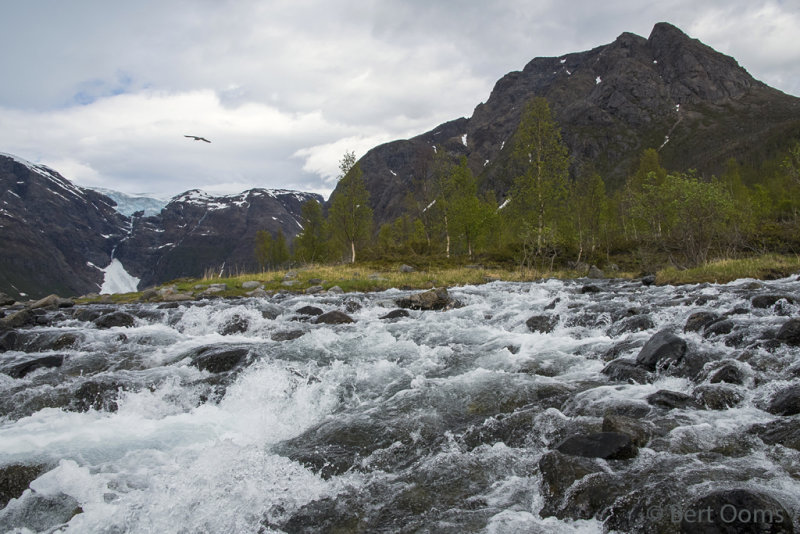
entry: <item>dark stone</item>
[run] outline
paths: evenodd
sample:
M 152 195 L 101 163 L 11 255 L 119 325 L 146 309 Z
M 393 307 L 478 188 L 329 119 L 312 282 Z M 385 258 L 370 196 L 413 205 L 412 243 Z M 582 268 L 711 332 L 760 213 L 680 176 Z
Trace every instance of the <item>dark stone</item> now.
M 0 306 L 10 306 L 14 304 L 16 302 L 14 298 L 9 297 L 9 296 L 2 292 L 0 292 Z
M 700 311 L 702 312 L 696 312 L 689 316 L 684 327 L 684 332 L 697 332 L 702 331 L 705 326 L 719 320 L 719 315 L 712 312 Z
M 616 343 L 606 350 L 601 355 L 601 359 L 608 362 L 618 358 L 622 353 L 635 350 L 636 349 L 640 349 L 643 343 L 637 340 L 626 339 Z
M 610 379 L 615 381 L 644 384 L 650 382 L 650 377 L 648 371 L 633 360 L 621 358 L 610 362 L 602 369 L 601 373 L 606 375 Z
M 542 492 L 546 500 L 542 515 L 544 517 L 555 515 L 559 507 L 560 501 L 570 487 L 577 481 L 591 474 L 602 472 L 603 468 L 599 460 L 592 458 L 569 455 L 556 451 L 550 451 L 543 455 L 538 464 L 541 473 L 542 487 Z
M 767 409 L 767 411 L 773 414 L 786 416 L 800 414 L 800 385 L 793 385 L 781 390 L 774 395 Z
M 0 512 L 0 531 L 7 532 L 54 532 L 60 529 L 55 527 L 62 526 L 71 520 L 74 516 L 83 512 L 79 502 L 74 498 L 64 493 L 50 494 L 32 492 L 23 497 L 22 502 L 13 507 L 7 507 Z
M 646 397 L 647 402 L 652 405 L 668 409 L 675 409 L 696 408 L 698 407 L 693 397 L 684 393 L 666 390 L 660 390 Z
M 420 310 L 441 310 L 450 309 L 457 306 L 457 302 L 450 297 L 446 288 L 437 288 L 402 298 L 396 300 L 396 305 L 401 308 Z
M 783 418 L 769 423 L 753 425 L 747 432 L 756 435 L 766 444 L 771 445 L 779 444 L 800 451 L 800 418 Z
M 220 327 L 220 335 L 232 335 L 246 332 L 249 327 L 249 322 L 247 318 L 237 314 L 235 314 Z
M 13 378 L 19 379 L 24 377 L 28 374 L 38 369 L 45 368 L 51 368 L 60 367 L 63 363 L 64 359 L 64 355 L 54 355 L 42 357 L 19 364 L 13 366 L 3 371 Z
M 587 284 L 582 287 L 580 293 L 583 294 L 592 294 L 599 293 L 602 291 L 599 287 L 595 285 Z
M 637 363 L 654 372 L 657 368 L 663 369 L 673 364 L 680 362 L 687 350 L 687 346 L 685 341 L 667 330 L 662 330 L 652 336 L 646 343 L 639 353 L 636 359 Z
M 654 284 L 656 280 L 656 276 L 651 274 L 650 275 L 646 275 L 641 278 L 641 281 L 642 285 L 646 286 L 650 286 Z
M 572 436 L 567 438 L 556 447 L 557 451 L 568 455 L 595 458 L 623 460 L 635 457 L 639 452 L 630 435 L 617 432 L 600 432 L 591 434 Z
M 199 369 L 207 371 L 215 374 L 228 372 L 234 369 L 244 362 L 250 352 L 248 348 L 208 347 L 200 350 L 192 363 Z
M 706 338 L 713 336 L 724 335 L 729 333 L 733 330 L 734 326 L 734 322 L 728 319 L 724 319 L 713 322 L 706 326 L 702 335 Z
M 709 380 L 712 384 L 721 382 L 740 385 L 744 382 L 745 376 L 743 372 L 735 362 L 727 362 L 712 373 Z
M 116 311 L 114 312 L 108 313 L 99 317 L 93 321 L 96 326 L 101 329 L 106 329 L 114 327 L 131 327 L 135 325 L 135 318 L 130 314 L 120 311 Z
M 361 303 L 355 300 L 348 300 L 345 304 L 345 310 L 349 313 L 354 313 L 362 309 L 362 307 Z
M 766 295 L 759 295 L 752 298 L 751 301 L 753 308 L 761 308 L 763 309 L 771 307 L 779 301 L 784 299 L 790 303 L 794 303 L 795 299 L 791 295 L 773 294 L 768 294 Z
M 548 333 L 552 331 L 558 323 L 559 318 L 558 316 L 538 315 L 537 316 L 533 316 L 526 320 L 526 324 L 529 330 L 532 332 Z
M 0 467 L 0 511 L 4 508 L 11 499 L 19 498 L 26 489 L 28 489 L 30 483 L 49 469 L 45 465 L 39 465 L 12 464 Z
M 635 446 L 640 447 L 645 446 L 652 436 L 652 430 L 648 424 L 635 418 L 622 415 L 612 414 L 607 413 L 604 417 L 602 427 L 602 432 L 613 432 L 622 433 L 630 436 Z
M 73 410 L 85 412 L 91 409 L 101 411 L 116 412 L 118 408 L 117 399 L 120 390 L 124 389 L 122 383 L 114 380 L 91 379 L 84 382 L 75 390 L 73 400 L 70 406 Z
M 275 332 L 271 334 L 271 339 L 274 341 L 288 341 L 299 338 L 305 334 L 305 332 L 301 330 L 293 330 L 291 331 Z
M 378 318 L 383 319 L 394 319 L 403 317 L 407 317 L 410 315 L 408 311 L 404 309 L 396 309 L 391 311 L 385 315 Z
M 353 323 L 355 322 L 351 317 L 344 313 L 338 310 L 334 310 L 323 314 L 318 317 L 315 321 L 318 324 L 332 324 L 332 325 Z
M 318 316 L 323 314 L 323 310 L 317 307 L 311 306 L 304 306 L 296 310 L 297 313 L 304 315 L 314 316 Z
M 608 336 L 615 337 L 627 332 L 635 332 L 652 329 L 655 325 L 651 318 L 647 315 L 636 315 L 624 319 L 612 325 L 608 330 Z
M 3 333 L 0 337 L 0 352 L 3 352 L 13 350 L 17 350 L 21 343 L 21 337 L 19 333 L 13 330 Z
M 712 410 L 725 410 L 737 406 L 744 400 L 744 396 L 732 386 L 723 384 L 702 385 L 695 389 L 694 394 L 698 404 Z
M 766 494 L 747 489 L 717 490 L 695 500 L 682 511 L 682 519 L 680 525 L 680 534 L 766 534 L 779 533 L 790 534 L 795 532 L 792 521 L 792 516 L 777 500 Z
M 102 309 L 87 307 L 79 307 L 74 310 L 72 315 L 74 319 L 86 322 L 91 322 L 102 316 L 104 314 L 112 312 L 113 310 L 106 308 Z
M 781 326 L 776 336 L 777 339 L 787 344 L 795 346 L 800 346 L 800 319 L 796 318 L 789 320 Z
M 0 328 L 5 328 L 9 329 L 14 328 L 21 328 L 27 326 L 31 326 L 36 324 L 37 316 L 32 309 L 23 309 L 10 314 L 0 320 Z
M 698 381 L 704 377 L 704 371 L 706 364 L 719 358 L 718 354 L 697 350 L 693 350 L 687 352 L 681 360 L 676 364 L 671 364 L 666 370 L 666 375 L 687 378 L 694 381 Z
M 604 272 L 597 267 L 593 265 L 589 268 L 588 272 L 587 277 L 593 279 L 600 279 L 605 278 L 605 276 Z
M 561 297 L 557 297 L 554 299 L 548 304 L 544 307 L 544 310 L 550 310 L 555 309 L 557 303 L 561 301 Z

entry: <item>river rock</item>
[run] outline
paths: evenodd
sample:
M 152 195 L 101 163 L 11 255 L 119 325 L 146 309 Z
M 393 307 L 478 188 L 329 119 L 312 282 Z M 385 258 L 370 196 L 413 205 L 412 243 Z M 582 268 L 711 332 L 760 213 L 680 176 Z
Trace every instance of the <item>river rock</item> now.
M 18 347 L 20 347 L 22 342 L 22 338 L 18 332 L 14 330 L 11 330 L 0 334 L 0 353 L 12 350 L 18 350 Z
M 238 314 L 235 314 L 223 324 L 220 326 L 219 333 L 224 336 L 227 335 L 231 335 L 243 333 L 247 331 L 250 325 L 248 319 Z
M 542 511 L 542 517 L 553 516 L 558 509 L 561 499 L 573 483 L 584 478 L 585 476 L 603 471 L 603 467 L 599 460 L 594 458 L 563 454 L 557 451 L 550 451 L 543 455 L 539 462 L 538 466 L 541 473 L 541 480 L 542 492 L 545 498 L 545 505 Z
M 320 285 L 314 285 L 309 287 L 305 290 L 305 294 L 316 294 L 320 293 L 324 291 L 324 287 Z
M 675 363 L 680 362 L 687 350 L 687 346 L 685 341 L 667 330 L 662 330 L 652 336 L 643 346 L 636 359 L 637 363 L 654 372 L 658 368 L 664 368 Z
M 710 384 L 697 387 L 694 391 L 695 398 L 698 404 L 712 410 L 725 410 L 739 405 L 744 399 L 744 395 L 732 386 L 724 384 Z
M 214 347 L 213 346 L 204 348 L 197 352 L 192 364 L 201 370 L 205 370 L 215 374 L 228 372 L 233 370 L 245 361 L 250 351 L 246 348 Z
M 647 402 L 652 405 L 668 409 L 669 410 L 674 409 L 697 408 L 697 404 L 693 396 L 679 392 L 666 390 L 660 390 L 646 397 Z
M 62 298 L 54 294 L 52 294 L 33 303 L 28 306 L 31 309 L 51 309 L 66 308 L 74 306 L 74 300 Z
M 776 336 L 777 339 L 787 344 L 795 346 L 800 346 L 800 319 L 794 317 L 782 325 Z
M 650 376 L 646 368 L 639 365 L 633 360 L 624 358 L 620 358 L 610 362 L 602 369 L 601 373 L 609 377 L 611 380 L 623 382 L 644 384 L 650 382 Z
M 784 418 L 765 424 L 757 424 L 748 429 L 748 433 L 757 435 L 765 444 L 770 445 L 779 444 L 800 451 L 800 418 L 795 417 L 791 418 Z
M 13 464 L 0 467 L 0 511 L 4 508 L 11 499 L 19 498 L 26 489 L 28 489 L 30 483 L 49 469 L 44 465 L 38 464 L 34 465 L 18 464 Z
M 9 306 L 13 305 L 16 301 L 15 300 L 4 293 L 0 292 L 0 306 Z
M 622 319 L 611 326 L 608 330 L 609 336 L 616 337 L 624 333 L 631 332 L 635 332 L 652 329 L 655 325 L 651 318 L 647 315 L 636 315 Z
M 774 305 L 779 301 L 784 299 L 790 303 L 794 303 L 795 299 L 791 295 L 781 294 L 767 294 L 765 295 L 760 295 L 756 296 L 751 299 L 751 304 L 753 308 L 759 308 L 763 309 L 772 307 Z
M 117 401 L 119 394 L 125 387 L 123 383 L 117 380 L 101 378 L 94 378 L 85 381 L 74 391 L 70 409 L 81 412 L 85 412 L 91 409 L 101 411 L 116 412 L 118 408 Z
M 405 317 L 409 317 L 409 312 L 404 309 L 395 309 L 384 315 L 378 318 L 384 320 L 393 319 Z
M 630 459 L 637 455 L 638 450 L 631 436 L 618 432 L 599 432 L 591 434 L 571 436 L 562 441 L 555 449 L 563 454 L 592 458 L 613 459 Z
M 318 324 L 330 324 L 334 325 L 339 324 L 347 324 L 355 322 L 351 317 L 344 313 L 338 310 L 334 310 L 323 314 L 317 317 L 315 322 Z
M 703 337 L 708 338 L 714 336 L 724 335 L 730 333 L 734 327 L 734 323 L 729 319 L 723 319 L 712 322 L 705 327 L 703 333 Z
M 242 288 L 246 290 L 251 290 L 256 289 L 262 287 L 262 283 L 258 281 L 252 280 L 250 281 L 246 281 L 242 283 Z
M 709 383 L 728 383 L 742 385 L 745 379 L 745 375 L 738 365 L 735 361 L 728 361 L 712 372 L 709 378 Z
M 131 315 L 125 312 L 119 311 L 108 313 L 99 317 L 93 321 L 97 328 L 104 329 L 115 327 L 133 327 L 135 324 L 135 318 Z
M 558 316 L 540 315 L 535 315 L 526 320 L 526 325 L 531 332 L 548 333 L 552 331 L 558 323 L 559 318 Z
M 6 329 L 19 328 L 36 325 L 37 316 L 32 309 L 23 309 L 10 314 L 0 320 L 0 329 Z
M 786 416 L 795 415 L 800 413 L 800 385 L 794 385 L 785 388 L 777 392 L 772 398 L 767 409 L 767 411 L 773 414 Z
M 292 330 L 290 331 L 285 331 L 273 332 L 270 337 L 273 341 L 277 341 L 279 342 L 284 341 L 288 341 L 299 338 L 305 334 L 305 332 L 301 330 Z
M 52 493 L 27 492 L 19 499 L 0 511 L 0 532 L 56 532 L 62 526 L 69 522 L 74 516 L 83 512 L 79 502 L 74 498 L 64 493 Z
M 401 308 L 420 310 L 446 310 L 458 306 L 457 300 L 451 298 L 446 288 L 437 288 L 402 298 L 396 300 L 396 305 Z
M 582 287 L 580 291 L 581 294 L 591 294 L 600 293 L 602 290 L 598 286 L 590 284 L 589 284 L 582 286 Z
M 332 287 L 327 290 L 327 293 L 332 294 L 343 294 L 344 292 L 340 286 L 337 285 Z
M 323 314 L 323 310 L 317 307 L 311 306 L 304 306 L 296 310 L 297 313 L 304 315 L 314 316 L 318 316 Z
M 792 521 L 792 515 L 774 498 L 766 494 L 750 489 L 727 489 L 714 491 L 690 503 L 681 513 L 680 532 L 684 534 L 709 533 L 729 533 L 733 534 L 746 533 L 783 533 L 790 534 L 795 532 Z
M 642 277 L 641 280 L 642 285 L 646 286 L 650 286 L 654 284 L 656 281 L 656 276 L 652 274 L 649 274 Z
M 60 367 L 63 363 L 64 359 L 64 355 L 51 355 L 34 359 L 26 362 L 20 363 L 3 370 L 3 372 L 16 379 L 23 378 L 30 373 L 41 368 L 51 368 Z
M 644 447 L 652 436 L 652 424 L 641 421 L 635 418 L 622 415 L 608 413 L 603 417 L 602 432 L 614 432 L 626 434 L 630 437 L 634 445 L 638 447 Z
M 697 332 L 702 331 L 705 326 L 719 320 L 720 316 L 716 313 L 705 311 L 697 312 L 690 315 L 687 320 L 684 327 L 684 332 Z

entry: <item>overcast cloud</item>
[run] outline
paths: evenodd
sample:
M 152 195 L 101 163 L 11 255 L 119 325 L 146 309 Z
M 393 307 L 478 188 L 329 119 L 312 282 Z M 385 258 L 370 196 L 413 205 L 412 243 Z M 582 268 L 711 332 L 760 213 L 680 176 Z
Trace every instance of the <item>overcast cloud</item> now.
M 577 1 L 421 1 L 350 0 L 344 1 L 152 0 L 116 3 L 105 0 L 0 0 L 0 74 L 0 150 L 51 166 L 78 184 L 168 197 L 194 187 L 217 193 L 232 193 L 253 187 L 291 188 L 328 194 L 335 184 L 338 162 L 345 150 L 354 150 L 359 157 L 376 144 L 420 134 L 447 120 L 470 115 L 476 105 L 487 98 L 496 80 L 509 71 L 521 69 L 531 58 L 580 51 L 611 42 L 625 30 L 647 37 L 655 22 L 668 21 L 721 52 L 732 56 L 755 77 L 790 94 L 800 95 L 800 3 L 795 1 L 711 0 L 665 0 L 650 3 L 637 0 Z M 185 139 L 184 134 L 206 136 L 212 144 Z

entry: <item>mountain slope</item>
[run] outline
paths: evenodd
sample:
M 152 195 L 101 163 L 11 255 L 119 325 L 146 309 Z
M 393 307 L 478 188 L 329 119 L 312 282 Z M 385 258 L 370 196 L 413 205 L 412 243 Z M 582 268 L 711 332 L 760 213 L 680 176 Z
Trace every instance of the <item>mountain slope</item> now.
M 281 190 L 254 189 L 235 195 L 214 197 L 195 190 L 174 197 L 157 215 L 149 216 L 137 212 L 130 218 L 118 212 L 112 199 L 96 191 L 75 186 L 54 170 L 7 154 L 0 155 L 0 291 L 16 298 L 28 296 L 33 298 L 55 293 L 65 296 L 84 294 L 110 288 L 130 288 L 138 278 L 140 288 L 186 276 L 202 276 L 206 270 L 218 271 L 222 268 L 255 270 L 254 241 L 257 230 L 266 230 L 274 234 L 281 230 L 289 241 L 302 229 L 299 219 L 302 204 L 310 199 L 323 200 L 319 195 Z
M 572 157 L 571 173 L 575 176 L 590 168 L 600 173 L 613 188 L 620 185 L 633 168 L 644 148 L 658 148 L 665 167 L 678 170 L 696 169 L 705 176 L 720 172 L 726 159 L 734 157 L 743 163 L 756 164 L 787 145 L 794 138 L 800 137 L 800 99 L 777 91 L 754 79 L 736 61 L 691 38 L 670 24 L 658 23 L 648 39 L 626 32 L 611 43 L 588 51 L 532 60 L 521 71 L 509 73 L 497 82 L 487 101 L 476 106 L 471 118 L 454 120 L 412 139 L 384 144 L 369 151 L 360 162 L 377 222 L 386 222 L 402 214 L 405 194 L 415 180 L 429 179 L 435 144 L 444 148 L 454 158 L 464 155 L 485 189 L 493 189 L 502 199 L 514 178 L 504 172 L 511 150 L 511 139 L 518 125 L 523 105 L 535 96 L 547 97 Z

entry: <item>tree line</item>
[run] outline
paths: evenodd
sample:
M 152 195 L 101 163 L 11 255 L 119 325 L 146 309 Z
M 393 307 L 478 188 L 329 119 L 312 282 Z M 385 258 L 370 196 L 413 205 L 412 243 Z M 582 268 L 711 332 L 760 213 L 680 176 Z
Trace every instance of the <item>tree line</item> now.
M 716 258 L 767 252 L 796 252 L 800 245 L 800 141 L 784 154 L 763 162 L 758 169 L 743 166 L 731 158 L 721 176 L 701 177 L 694 171 L 670 172 L 661 166 L 657 149 L 647 149 L 641 154 L 638 167 L 618 190 L 610 190 L 601 176 L 591 168 L 579 169 L 571 179 L 569 153 L 546 99 L 534 98 L 524 109 L 504 171 L 512 184 L 505 198 L 498 202 L 493 191 L 482 191 L 464 156 L 456 161 L 439 146 L 427 175 L 406 194 L 404 215 L 375 229 L 361 170 L 352 151 L 341 159 L 339 185 L 326 215 L 318 201 L 310 200 L 301 209 L 302 232 L 295 239 L 290 253 L 284 236 L 258 232 L 255 255 L 263 268 L 284 267 L 288 262 L 311 263 L 389 259 L 410 261 L 417 258 L 472 262 L 475 258 L 530 268 L 620 263 L 630 268 L 653 269 L 661 265 L 694 266 Z

